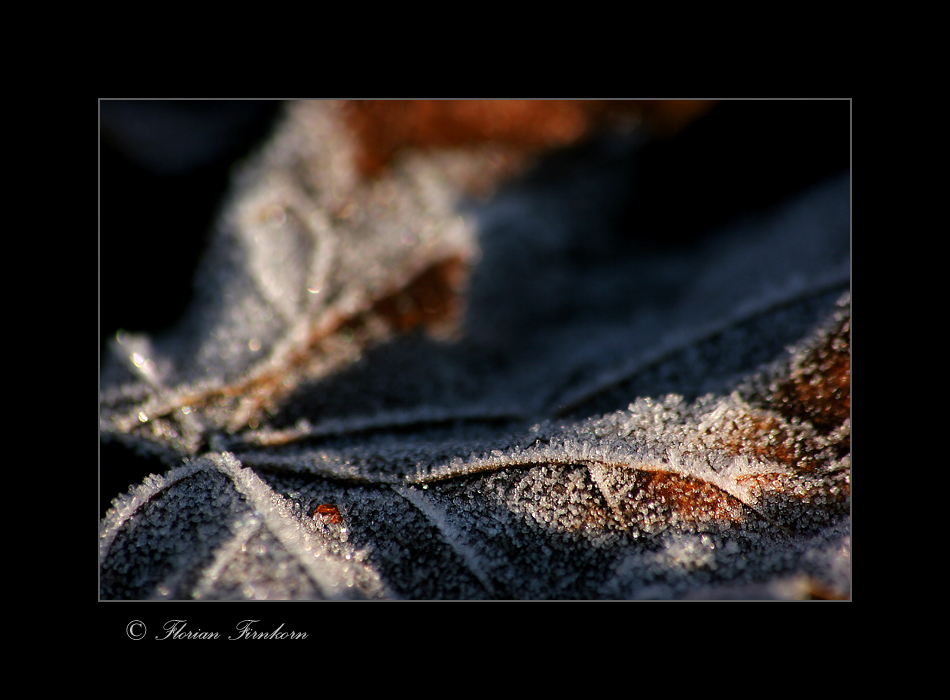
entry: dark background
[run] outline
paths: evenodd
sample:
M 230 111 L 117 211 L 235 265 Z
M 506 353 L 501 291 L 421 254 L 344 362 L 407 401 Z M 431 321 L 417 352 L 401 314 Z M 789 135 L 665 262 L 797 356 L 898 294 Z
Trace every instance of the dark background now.
M 180 317 L 192 293 L 192 273 L 208 239 L 233 164 L 245 156 L 269 135 L 281 102 L 218 101 L 104 101 L 100 103 L 100 347 L 120 329 L 138 332 L 153 332 L 168 327 Z

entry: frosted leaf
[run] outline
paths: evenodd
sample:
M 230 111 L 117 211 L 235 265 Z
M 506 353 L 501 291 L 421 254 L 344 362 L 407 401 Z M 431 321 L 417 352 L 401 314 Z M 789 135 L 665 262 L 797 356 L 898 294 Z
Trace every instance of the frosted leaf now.
M 850 197 L 847 173 L 816 182 L 771 208 L 744 211 L 714 231 L 674 247 L 639 244 L 619 227 L 626 194 L 642 184 L 640 136 L 613 134 L 542 160 L 480 201 L 466 198 L 465 183 L 495 177 L 499 153 L 491 147 L 401 152 L 375 180 L 360 179 L 339 104 L 318 102 L 289 105 L 285 119 L 264 150 L 237 172 L 206 260 L 198 271 L 195 304 L 177 329 L 155 336 L 121 334 L 102 372 L 100 427 L 103 436 L 162 459 L 169 469 L 116 499 L 100 528 L 100 587 L 102 598 L 281 599 L 510 599 L 846 597 L 850 596 Z
M 377 598 L 387 593 L 372 568 L 364 564 L 365 554 L 342 540 L 339 533 L 327 533 L 319 529 L 252 472 L 244 468 L 228 453 L 207 457 L 169 473 L 168 477 L 147 491 L 138 488 L 129 504 L 123 499 L 104 521 L 101 535 L 100 558 L 105 598 L 137 597 L 132 591 L 151 590 L 158 598 L 282 598 L 293 597 L 340 598 Z M 152 552 L 145 566 L 127 560 L 122 554 L 128 549 Z

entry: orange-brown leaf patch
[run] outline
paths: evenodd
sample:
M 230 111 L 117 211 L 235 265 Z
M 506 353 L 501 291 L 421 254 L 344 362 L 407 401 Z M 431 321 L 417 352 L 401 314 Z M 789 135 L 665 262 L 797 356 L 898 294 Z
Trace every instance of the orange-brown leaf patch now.
M 376 177 L 399 151 L 406 148 L 447 148 L 489 143 L 503 144 L 524 151 L 534 152 L 575 143 L 607 124 L 635 115 L 642 115 L 656 132 L 663 134 L 673 133 L 707 109 L 713 103 L 701 100 L 674 101 L 612 100 L 388 100 L 384 101 L 358 100 L 346 104 L 347 124 L 357 138 L 357 168 L 364 177 Z
M 798 417 L 812 423 L 815 427 L 824 432 L 834 429 L 850 417 L 850 316 L 842 320 L 838 327 L 806 355 L 802 361 L 793 366 L 789 377 L 779 385 L 768 401 L 785 417 Z
M 630 521 L 635 521 L 641 530 L 649 532 L 677 522 L 693 526 L 744 522 L 752 513 L 738 499 L 709 483 L 667 472 L 640 472 L 635 479 L 635 486 L 621 505 Z
M 342 517 L 337 507 L 331 504 L 322 504 L 317 506 L 317 507 L 312 515 L 315 518 L 319 517 L 325 522 L 333 524 L 338 524 L 342 521 Z
M 462 307 L 462 288 L 466 278 L 468 267 L 460 258 L 451 258 L 425 270 L 408 285 L 394 294 L 379 301 L 375 306 L 375 311 L 381 315 L 397 333 L 404 333 L 422 327 L 435 336 L 454 330 L 461 317 Z

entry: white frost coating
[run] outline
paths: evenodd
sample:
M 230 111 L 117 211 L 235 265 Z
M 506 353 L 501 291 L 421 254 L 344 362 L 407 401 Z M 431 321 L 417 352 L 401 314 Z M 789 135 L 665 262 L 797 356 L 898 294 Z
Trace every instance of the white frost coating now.
M 418 509 L 438 530 L 465 562 L 469 570 L 482 584 L 490 594 L 494 596 L 494 588 L 477 553 L 467 544 L 464 537 L 449 523 L 447 515 L 444 510 L 436 506 L 427 496 L 417 489 L 410 487 L 401 487 L 396 489 L 397 493 Z
M 121 494 L 115 501 L 100 525 L 99 532 L 99 558 L 100 564 L 104 561 L 116 536 L 126 521 L 155 496 L 207 467 L 200 461 L 195 461 L 170 471 L 164 476 L 152 474 L 141 484 L 132 489 L 129 494 Z
M 666 449 L 664 456 L 660 457 L 652 450 L 641 451 L 625 445 L 607 443 L 599 444 L 572 440 L 529 448 L 506 455 L 498 451 L 486 456 L 475 457 L 447 464 L 428 472 L 407 477 L 407 481 L 416 484 L 431 483 L 464 475 L 499 469 L 547 464 L 583 464 L 603 469 L 633 470 L 671 473 L 711 483 L 745 503 L 753 506 L 751 491 L 738 482 L 749 477 L 785 475 L 791 473 L 783 466 L 757 461 L 750 461 L 747 457 L 728 455 L 722 460 L 727 466 L 714 470 L 710 465 L 710 454 L 705 454 L 701 460 L 681 454 L 674 445 Z
M 244 244 L 247 269 L 263 297 L 283 318 L 288 325 L 293 325 L 310 299 L 306 297 L 308 265 L 300 265 L 300 260 L 310 258 L 313 247 L 319 247 L 320 242 L 313 240 L 314 231 L 307 226 L 310 208 L 304 196 L 297 191 L 288 176 L 274 176 L 262 183 L 242 201 L 236 212 L 233 227 L 235 237 Z
M 235 443 L 232 450 L 240 458 L 244 453 L 250 456 L 258 463 L 266 463 L 271 457 L 263 453 L 238 452 L 246 446 L 253 447 L 258 445 L 283 444 L 307 438 L 317 438 L 395 428 L 400 428 L 462 420 L 476 421 L 493 420 L 522 420 L 527 417 L 523 413 L 478 400 L 474 400 L 472 406 L 454 405 L 450 408 L 425 406 L 412 409 L 385 411 L 369 416 L 361 416 L 351 419 L 326 418 L 315 425 L 304 419 L 292 428 L 280 431 L 249 431 L 240 437 L 242 444 Z
M 163 369 L 159 367 L 154 358 L 156 354 L 150 337 L 122 332 L 116 338 L 113 342 L 113 349 L 117 356 L 121 358 L 127 369 L 144 380 L 149 385 L 160 388 L 163 384 Z
M 213 563 L 203 571 L 193 592 L 194 599 L 200 599 L 207 596 L 213 592 L 213 588 L 221 575 L 231 563 L 243 550 L 251 538 L 260 532 L 263 525 L 259 518 L 253 516 L 240 526 L 230 540 L 216 551 Z M 175 590 L 170 585 L 168 590 Z
M 360 589 L 363 594 L 370 598 L 391 597 L 375 572 L 364 561 L 365 555 L 357 551 L 350 553 L 350 560 L 340 559 L 331 552 L 325 539 L 319 534 L 305 531 L 298 521 L 282 511 L 275 501 L 275 494 L 252 470 L 244 468 L 238 460 L 230 453 L 208 456 L 218 469 L 229 476 L 237 488 L 248 500 L 254 509 L 263 516 L 264 525 L 297 560 L 304 568 L 326 598 L 348 598 L 356 583 L 356 576 L 361 573 Z
M 309 304 L 309 315 L 313 315 L 314 311 L 325 306 L 330 289 L 330 276 L 332 272 L 335 260 L 335 237 L 331 235 L 331 228 L 325 212 L 315 208 L 311 208 L 305 221 L 314 235 L 315 245 L 306 286 Z
M 259 467 L 268 467 L 292 473 L 309 474 L 355 483 L 380 484 L 397 484 L 402 482 L 396 477 L 387 478 L 382 476 L 375 477 L 364 474 L 358 465 L 349 463 L 336 456 L 315 454 L 311 456 L 302 458 L 298 455 L 276 455 L 264 452 L 243 452 L 235 457 Z

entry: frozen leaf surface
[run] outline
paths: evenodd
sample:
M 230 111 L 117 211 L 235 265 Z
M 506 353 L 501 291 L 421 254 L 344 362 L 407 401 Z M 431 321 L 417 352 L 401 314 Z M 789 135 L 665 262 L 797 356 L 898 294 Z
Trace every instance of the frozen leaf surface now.
M 496 182 L 505 153 L 492 146 L 399 154 L 381 177 L 361 180 L 353 163 L 354 144 L 336 103 L 294 104 L 270 145 L 235 178 L 234 192 L 199 277 L 195 306 L 177 330 L 161 337 L 119 336 L 102 371 L 101 428 L 104 437 L 162 457 L 170 468 L 117 499 L 101 526 L 100 571 L 102 598 L 318 599 L 532 599 L 849 597 L 850 591 L 850 199 L 848 173 L 821 181 L 774 207 L 744 213 L 711 234 L 674 247 L 645 243 L 618 224 L 625 197 L 648 174 L 638 169 L 639 137 L 612 134 L 544 159 L 486 199 L 465 198 L 471 183 Z

